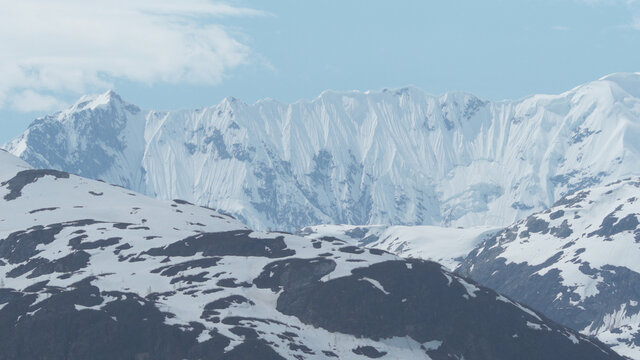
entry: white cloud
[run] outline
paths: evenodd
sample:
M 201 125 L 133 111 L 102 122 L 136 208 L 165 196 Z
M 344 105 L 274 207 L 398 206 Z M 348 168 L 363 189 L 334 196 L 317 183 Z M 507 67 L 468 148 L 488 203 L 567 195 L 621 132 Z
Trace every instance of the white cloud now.
M 255 16 L 263 14 L 256 10 L 203 0 L 111 0 L 98 2 L 82 0 L 0 0 L 0 107 L 10 106 L 21 110 L 52 107 L 56 98 L 50 95 L 65 92 L 78 94 L 109 87 L 114 78 L 146 83 L 166 82 L 171 83 L 218 84 L 228 70 L 249 62 L 251 53 L 249 48 L 238 40 L 227 28 L 213 23 L 221 17 L 234 16 Z M 41 105 L 36 105 L 39 98 Z
M 640 17 L 635 17 L 632 22 L 631 27 L 636 30 L 639 30 L 640 32 Z
M 11 96 L 10 105 L 12 109 L 23 112 L 45 111 L 58 110 L 68 105 L 62 102 L 54 96 L 51 95 L 41 94 L 31 90 L 26 90 Z

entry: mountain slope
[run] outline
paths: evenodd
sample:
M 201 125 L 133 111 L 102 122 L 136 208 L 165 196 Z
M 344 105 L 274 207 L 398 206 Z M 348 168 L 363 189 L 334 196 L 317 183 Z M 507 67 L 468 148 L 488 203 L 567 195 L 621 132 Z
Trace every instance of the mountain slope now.
M 559 322 L 590 335 L 596 335 L 622 354 L 640 358 L 640 264 L 640 227 L 638 221 L 640 214 L 640 180 L 634 178 L 580 191 L 559 200 L 552 208 L 533 215 L 507 228 L 472 251 L 459 268 L 457 272 L 470 276 L 481 283 L 533 307 Z
M 537 95 L 515 101 L 487 102 L 468 94 L 451 93 L 437 98 L 414 88 L 377 92 L 325 92 L 315 99 L 286 105 L 269 99 L 250 106 L 232 98 L 205 109 L 166 112 L 144 111 L 123 101 L 114 93 L 84 98 L 70 109 L 35 121 L 24 134 L 4 147 L 36 167 L 63 170 L 121 185 L 163 199 L 180 198 L 235 214 L 253 227 L 293 230 L 320 223 L 469 226 L 482 225 L 506 225 L 549 206 L 568 192 L 638 174 L 639 150 L 636 139 L 640 136 L 640 74 L 614 74 L 558 95 Z
M 568 359 L 621 359 L 597 341 L 560 326 L 529 309 L 447 271 L 433 261 L 404 260 L 382 251 L 351 246 L 337 240 L 321 241 L 280 233 L 253 232 L 231 217 L 180 201 L 156 201 L 121 188 L 54 170 L 34 170 L 0 150 L 0 348 L 0 359 L 286 359 L 363 358 Z
M 367 226 L 345 225 L 319 225 L 302 228 L 297 234 L 315 239 L 328 238 L 335 238 L 359 246 L 380 249 L 403 257 L 429 260 L 437 262 L 451 270 L 455 270 L 463 259 L 482 242 L 503 229 L 492 227 L 477 227 L 464 229 L 460 228 L 447 228 L 432 226 L 395 226 L 373 225 Z

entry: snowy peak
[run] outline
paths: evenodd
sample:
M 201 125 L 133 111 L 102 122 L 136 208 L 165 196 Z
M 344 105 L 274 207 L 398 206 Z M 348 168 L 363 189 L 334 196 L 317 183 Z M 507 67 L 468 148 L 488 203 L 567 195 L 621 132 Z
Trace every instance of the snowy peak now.
M 627 93 L 629 96 L 637 98 L 640 97 L 640 72 L 633 73 L 618 73 L 612 74 L 602 77 L 599 81 L 603 82 L 607 82 L 613 84 L 620 89 Z
M 97 107 L 123 104 L 121 97 L 112 90 L 108 90 L 108 91 L 102 94 L 84 96 L 77 101 L 68 111 L 70 112 L 86 110 L 95 110 Z
M 113 90 L 99 95 L 84 96 L 69 109 L 35 120 L 23 135 L 10 142 L 5 147 L 12 153 L 20 157 L 37 168 L 54 168 L 96 179 L 109 178 L 113 183 L 139 190 L 142 175 L 139 165 L 145 146 L 140 139 L 144 137 L 144 129 L 146 125 L 145 116 L 137 106 L 124 102 Z
M 113 113 L 121 113 L 133 115 L 138 113 L 142 110 L 134 105 L 124 101 L 117 93 L 112 90 L 108 90 L 107 92 L 100 94 L 87 95 L 83 96 L 73 105 L 67 109 L 60 112 L 53 116 L 59 121 L 64 122 L 83 118 L 87 120 L 96 121 L 86 114 L 89 113 L 98 113 L 102 112 Z M 114 116 L 113 120 L 117 120 L 118 118 Z M 78 114 L 85 114 L 84 116 Z

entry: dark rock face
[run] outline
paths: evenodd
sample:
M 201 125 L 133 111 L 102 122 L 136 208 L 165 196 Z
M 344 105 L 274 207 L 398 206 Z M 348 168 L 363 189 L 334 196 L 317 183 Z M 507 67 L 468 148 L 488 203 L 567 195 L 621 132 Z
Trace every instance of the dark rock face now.
M 361 355 L 371 358 L 378 358 L 382 357 L 387 354 L 387 353 L 383 351 L 379 351 L 373 347 L 371 346 L 361 346 L 352 350 L 354 354 Z
M 75 251 L 59 259 L 58 259 L 40 264 L 36 267 L 34 269 L 28 277 L 33 278 L 43 275 L 50 274 L 54 272 L 61 273 L 71 273 L 84 268 L 89 264 L 90 255 L 86 252 L 81 250 L 79 251 Z
M 192 256 L 200 252 L 205 256 L 223 256 L 227 255 L 238 256 L 253 256 L 257 257 L 262 256 L 270 258 L 276 258 L 294 255 L 295 251 L 287 248 L 282 236 L 274 239 L 260 239 L 249 237 L 250 231 L 233 231 L 224 233 L 208 233 L 196 235 L 174 243 L 162 248 L 155 248 L 151 249 L 146 253 L 152 256 Z
M 153 273 L 159 273 L 164 276 L 172 277 L 178 274 L 179 272 L 195 268 L 201 268 L 205 269 L 210 267 L 214 267 L 220 259 L 216 257 L 211 257 L 202 259 L 186 261 L 179 264 L 164 266 L 150 271 Z
M 581 298 L 572 292 L 572 288 L 564 286 L 558 270 L 551 270 L 542 276 L 535 273 L 546 266 L 528 266 L 524 264 L 512 264 L 505 265 L 504 259 L 491 260 L 491 254 L 487 253 L 481 259 L 472 258 L 458 270 L 463 273 L 468 271 L 475 280 L 537 310 L 559 323 L 577 330 L 587 329 L 594 331 L 605 322 L 605 317 L 622 304 L 628 303 L 628 299 L 640 299 L 640 275 L 626 268 L 609 266 L 595 272 L 587 266 L 581 267 L 581 271 L 603 277 L 602 282 L 598 287 L 598 295 L 584 299 L 580 306 L 573 305 Z M 627 308 L 627 317 L 640 312 L 640 307 Z M 640 337 L 635 337 L 628 343 L 640 345 Z M 474 269 L 469 272 L 471 264 Z M 550 265 L 553 261 L 549 261 L 546 265 Z M 562 293 L 562 297 L 557 296 Z
M 24 187 L 35 182 L 39 179 L 45 176 L 51 176 L 57 179 L 60 178 L 69 178 L 69 174 L 65 172 L 54 170 L 25 170 L 18 173 L 11 179 L 1 183 L 0 186 L 6 186 L 11 191 L 3 198 L 8 201 L 14 200 L 21 196 Z
M 23 231 L 19 231 L 12 233 L 6 238 L 0 242 L 0 257 L 5 259 L 12 264 L 23 262 L 37 255 L 40 251 L 35 249 L 39 244 L 46 245 L 52 242 L 57 234 L 65 227 L 70 226 L 80 226 L 98 223 L 93 220 L 80 220 L 65 223 L 53 224 L 46 226 L 38 225 Z
M 542 276 L 535 273 L 555 263 L 563 253 L 558 254 L 542 264 L 534 266 L 523 264 L 506 263 L 505 259 L 499 257 L 501 249 L 497 247 L 491 248 L 497 240 L 495 238 L 487 242 L 488 247 L 481 253 L 481 257 L 475 258 L 473 252 L 457 271 L 462 274 L 469 274 L 475 281 L 528 305 L 555 320 L 566 325 L 570 323 L 573 329 L 581 330 L 592 321 L 593 317 L 577 307 L 571 306 L 571 302 L 575 302 L 579 299 L 577 295 L 571 294 L 562 284 L 562 279 L 557 270 L 551 270 Z M 555 299 L 558 293 L 568 294 L 560 299 Z
M 538 219 L 534 217 L 530 217 L 527 221 L 526 225 L 528 232 L 533 233 L 545 233 L 548 231 L 549 223 L 541 219 Z
M 82 235 L 69 240 L 69 244 L 73 249 L 78 250 L 87 250 L 108 247 L 113 245 L 117 245 L 122 238 L 116 237 L 112 237 L 107 239 L 103 239 L 92 241 L 82 242 L 82 239 L 88 238 L 86 235 Z
M 204 343 L 199 344 L 196 340 L 197 333 L 180 329 L 163 323 L 165 316 L 152 303 L 134 294 L 107 294 L 120 296 L 121 300 L 107 304 L 102 310 L 76 310 L 75 305 L 94 306 L 103 302 L 102 295 L 97 287 L 91 285 L 91 278 L 66 291 L 54 288 L 48 289 L 52 295 L 42 302 L 34 305 L 35 296 L 10 293 L 11 299 L 0 312 L 0 355 L 0 359 L 94 359 L 98 360 L 115 359 L 181 359 L 187 357 L 195 358 L 206 354 L 207 358 L 220 358 L 224 352 L 224 347 L 228 345 L 228 340 L 219 335 Z M 23 316 L 26 311 L 34 312 L 32 316 Z
M 561 224 L 560 226 L 551 228 L 550 233 L 550 234 L 555 236 L 559 238 L 566 238 L 570 236 L 573 232 L 573 231 L 570 227 L 567 220 L 564 220 Z
M 31 228 L 25 231 L 20 231 L 12 233 L 0 243 L 0 257 L 7 260 L 10 264 L 23 262 L 33 257 L 39 252 L 36 248 L 39 244 L 48 244 L 52 242 L 55 236 L 62 230 L 62 226 L 52 226 L 44 227 L 39 225 Z
M 601 236 L 605 236 L 609 237 L 624 231 L 635 230 L 638 226 L 639 222 L 635 214 L 627 214 L 623 219 L 618 219 L 615 215 L 615 213 L 611 213 L 604 218 L 598 230 L 593 232 L 589 234 L 589 238 L 595 235 Z
M 361 248 L 359 248 L 355 246 L 347 246 L 339 249 L 342 252 L 354 254 L 359 254 L 364 252 L 365 250 Z
M 579 203 L 589 196 L 590 192 L 589 190 L 582 190 L 561 198 L 553 204 L 553 208 L 558 208 L 556 207 L 562 206 L 573 207 L 577 205 L 579 206 Z
M 245 303 L 250 304 L 254 304 L 251 300 L 239 295 L 234 295 L 219 299 L 206 305 L 203 313 L 203 317 L 211 315 L 221 315 L 217 310 L 229 308 L 233 304 L 241 304 Z
M 144 359 L 178 360 L 185 359 L 284 359 L 262 340 L 256 339 L 247 341 L 225 353 L 224 349 L 229 345 L 229 338 L 214 332 L 210 333 L 211 338 L 203 343 L 195 339 L 205 328 L 196 326 L 191 331 L 175 326 L 166 325 L 164 321 L 167 315 L 159 311 L 153 303 L 133 293 L 102 292 L 90 283 L 95 279 L 88 278 L 66 290 L 44 287 L 52 296 L 40 303 L 34 304 L 36 296 L 0 288 L 0 304 L 4 304 L 0 312 L 0 359 L 14 360 L 23 359 L 69 359 L 73 360 Z M 99 310 L 81 308 L 103 304 L 105 296 L 116 297 L 120 300 L 108 303 Z M 212 308 L 224 305 L 222 301 Z M 26 316 L 25 312 L 32 312 L 32 316 Z M 231 303 L 237 299 L 228 299 Z
M 29 214 L 34 214 L 39 212 L 48 211 L 53 211 L 59 209 L 58 207 L 52 207 L 48 208 L 42 208 L 29 211 Z
M 291 259 L 274 262 L 267 265 L 261 274 L 254 280 L 254 284 L 259 288 L 269 288 L 276 293 L 280 288 L 291 289 L 299 289 L 316 282 L 335 269 L 336 263 L 332 260 L 320 258 L 314 259 Z
M 553 220 L 554 220 L 563 216 L 564 216 L 564 211 L 562 210 L 558 210 L 550 214 L 550 219 Z
M 287 272 L 275 269 L 292 266 L 284 261 L 268 265 L 256 285 L 271 287 L 274 291 L 284 288 L 277 302 L 277 309 L 286 314 L 298 317 L 302 322 L 331 331 L 376 339 L 409 336 L 420 343 L 433 339 L 442 339 L 443 343 L 438 349 L 426 352 L 435 358 L 445 358 L 454 353 L 467 359 L 562 359 L 561 353 L 572 353 L 579 358 L 607 358 L 615 355 L 611 352 L 593 353 L 589 346 L 572 344 L 558 338 L 554 333 L 561 328 L 555 324 L 549 331 L 535 330 L 513 320 L 518 317 L 519 309 L 506 303 L 496 302 L 496 294 L 486 289 L 480 289 L 470 298 L 465 286 L 444 276 L 440 264 L 424 261 L 389 261 L 354 270 L 352 275 L 323 282 L 308 277 L 306 282 L 292 280 L 290 275 L 296 273 L 295 268 Z M 383 356 L 374 349 L 360 348 L 357 353 L 372 357 Z M 383 291 L 366 279 L 373 279 L 383 286 Z M 511 341 L 514 334 L 518 334 L 522 341 Z M 262 283 L 266 274 L 272 274 L 268 282 Z M 465 317 L 464 313 L 474 313 L 474 317 Z M 318 271 L 315 277 L 319 278 L 324 271 Z
M 457 272 L 471 277 L 478 282 L 537 310 L 561 324 L 582 332 L 599 336 L 604 333 L 606 339 L 616 346 L 634 351 L 640 346 L 640 332 L 633 317 L 640 313 L 640 273 L 630 260 L 638 254 L 637 244 L 640 232 L 636 202 L 639 182 L 630 180 L 619 182 L 569 195 L 558 201 L 554 207 L 546 211 L 532 215 L 526 220 L 517 223 L 479 245 L 461 264 Z

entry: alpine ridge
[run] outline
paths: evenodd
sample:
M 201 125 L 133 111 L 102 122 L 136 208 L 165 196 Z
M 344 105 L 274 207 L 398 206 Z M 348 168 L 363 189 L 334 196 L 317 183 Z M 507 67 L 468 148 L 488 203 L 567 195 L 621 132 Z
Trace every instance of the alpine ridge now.
M 56 359 L 81 360 L 128 359 L 298 359 L 452 359 L 623 359 L 602 343 L 557 324 L 532 310 L 429 261 L 403 259 L 383 251 L 352 246 L 334 238 L 312 239 L 286 234 L 253 231 L 231 217 L 181 200 L 165 201 L 149 198 L 122 188 L 55 170 L 33 169 L 16 158 L 0 150 L 0 359 Z
M 437 261 L 451 270 L 474 279 L 484 285 L 531 306 L 551 318 L 586 335 L 596 336 L 619 353 L 634 359 L 640 359 L 640 309 L 638 305 L 640 284 L 640 246 L 640 206 L 640 178 L 635 177 L 581 190 L 561 198 L 550 208 L 534 214 L 503 229 L 482 227 L 468 228 L 443 228 L 434 226 L 324 225 L 305 227 L 298 234 L 315 239 L 327 237 L 336 238 L 351 244 L 385 250 L 403 257 Z
M 640 178 L 632 178 L 583 190 L 559 199 L 552 208 L 532 215 L 506 228 L 474 249 L 458 268 L 458 272 L 470 276 L 480 283 L 531 306 L 558 322 L 589 335 L 597 336 L 621 354 L 640 360 L 640 308 L 638 304 L 640 284 L 640 224 Z
M 360 225 L 318 225 L 303 228 L 296 233 L 302 236 L 314 238 L 332 237 L 354 245 L 384 250 L 402 257 L 423 259 L 438 262 L 450 270 L 455 270 L 471 251 L 484 241 L 503 229 L 501 228 L 483 226 L 468 228 L 449 228 L 433 226 L 395 226 L 373 225 L 364 226 Z
M 86 97 L 67 110 L 36 120 L 23 134 L 3 147 L 37 168 L 53 168 L 112 183 L 162 199 L 182 198 L 194 203 L 230 212 L 254 228 L 291 230 L 322 223 L 457 226 L 506 225 L 548 207 L 565 194 L 595 185 L 638 174 L 640 123 L 640 73 L 624 73 L 607 76 L 558 95 L 535 95 L 520 100 L 491 102 L 460 92 L 433 97 L 414 87 L 376 92 L 325 92 L 315 99 L 288 104 L 268 99 L 252 105 L 227 97 L 220 104 L 200 109 L 163 112 L 143 110 L 122 100 L 113 92 Z

